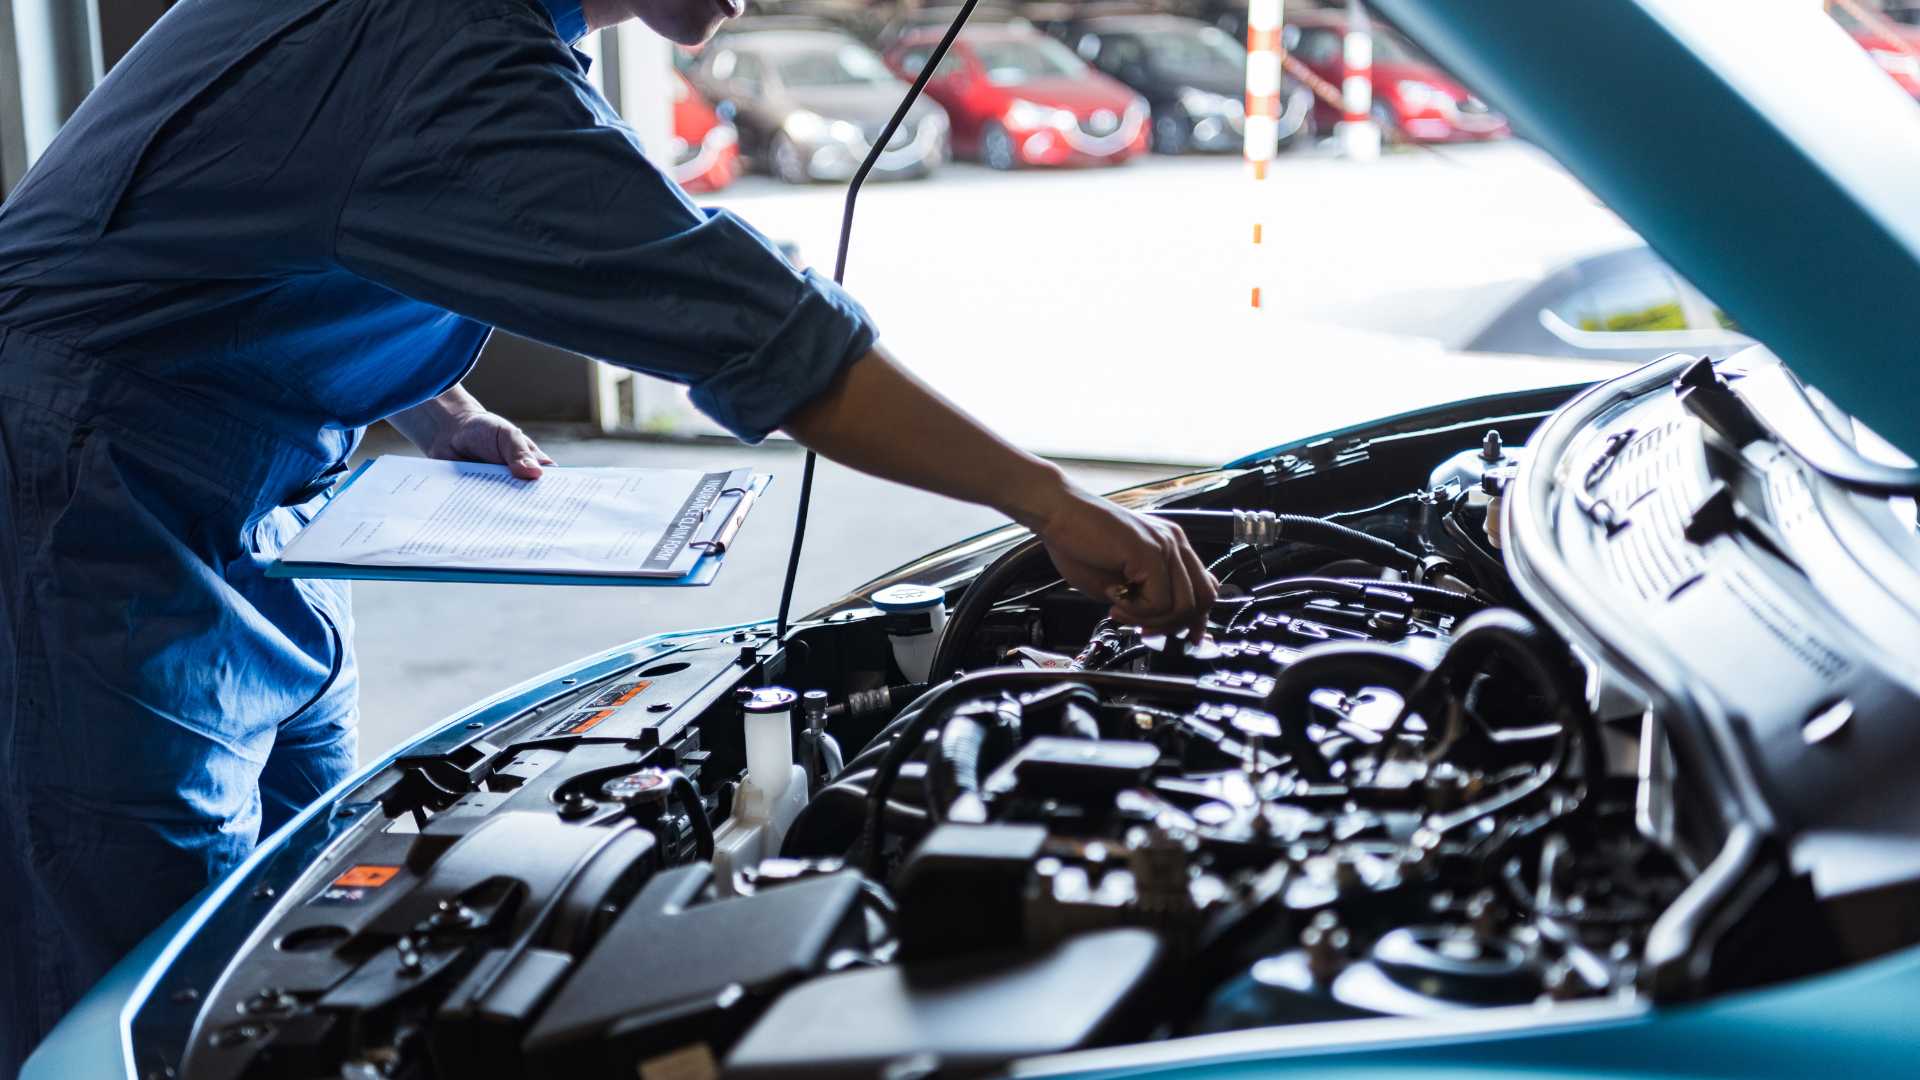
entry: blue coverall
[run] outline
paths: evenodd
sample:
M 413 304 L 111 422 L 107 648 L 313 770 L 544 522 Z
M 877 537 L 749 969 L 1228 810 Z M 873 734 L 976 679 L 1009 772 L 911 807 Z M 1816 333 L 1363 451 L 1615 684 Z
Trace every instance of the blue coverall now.
M 769 242 L 729 214 L 699 209 L 642 156 L 635 136 L 585 78 L 580 0 L 181 0 L 96 88 L 0 212 L 0 935 L 0 1076 L 9 1076 L 59 1015 L 126 950 L 349 770 L 355 758 L 356 681 L 346 587 L 263 576 L 278 549 L 321 504 L 367 424 L 454 387 L 494 326 L 691 385 L 694 403 L 744 440 L 759 440 L 874 343 L 868 316 L 830 281 L 792 269 Z

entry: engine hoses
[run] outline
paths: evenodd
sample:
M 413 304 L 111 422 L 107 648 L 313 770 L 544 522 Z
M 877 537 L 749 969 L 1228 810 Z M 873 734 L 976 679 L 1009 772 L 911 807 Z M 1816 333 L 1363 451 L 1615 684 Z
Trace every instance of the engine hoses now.
M 1409 573 L 1419 573 L 1424 562 L 1419 555 L 1392 542 L 1329 520 L 1309 515 L 1198 510 L 1156 510 L 1153 516 L 1178 524 L 1192 540 L 1247 544 L 1258 550 L 1290 542 L 1311 544 Z
M 1433 721 L 1444 701 L 1463 699 L 1471 679 L 1496 657 L 1509 661 L 1546 698 L 1546 712 L 1581 746 L 1582 766 L 1590 788 L 1604 776 L 1605 756 L 1597 721 L 1587 708 L 1576 662 L 1566 649 L 1525 616 L 1510 609 L 1487 609 L 1462 622 L 1444 655 L 1428 676 L 1409 694 L 1393 729 L 1397 733 L 1408 716 L 1417 712 Z
M 696 785 L 682 772 L 676 769 L 664 771 L 673 796 L 688 819 L 693 833 L 699 858 L 709 861 L 713 858 L 715 849 L 714 834 L 703 800 Z
M 1261 708 L 1278 719 L 1282 740 L 1297 768 L 1319 782 L 1332 779 L 1330 763 L 1306 731 L 1311 707 L 1310 695 L 1316 690 L 1332 687 L 1380 686 L 1404 695 L 1429 675 L 1429 667 L 1407 651 L 1369 642 L 1324 644 L 1306 653 L 1279 673 Z
M 986 822 L 986 807 L 981 794 L 981 759 L 988 733 L 987 727 L 974 717 L 962 714 L 950 718 L 941 731 L 932 768 L 928 776 L 928 808 L 934 819 L 976 824 Z
M 1421 556 L 1387 540 L 1323 518 L 1265 511 L 1155 510 L 1151 515 L 1179 525 L 1196 543 L 1247 544 L 1256 557 L 1265 550 L 1289 542 L 1309 544 L 1417 576 L 1424 569 Z M 951 676 L 959 666 L 962 650 L 1008 587 L 1025 572 L 1032 557 L 1045 555 L 1044 543 L 1036 536 L 1015 545 L 986 567 L 966 589 L 947 622 L 931 666 L 930 681 L 937 682 Z
M 1025 571 L 1027 562 L 1037 554 L 1045 558 L 1045 546 L 1037 536 L 1017 544 L 992 562 L 969 585 L 947 621 L 930 668 L 929 682 L 937 683 L 952 676 L 958 668 L 962 651 L 988 613 L 998 601 L 1001 594 Z
M 1057 671 L 992 669 L 966 675 L 938 686 L 907 707 L 898 720 L 900 729 L 879 760 L 868 796 L 868 820 L 864 840 L 864 866 L 874 877 L 882 876 L 882 861 L 886 829 L 885 812 L 893 785 L 906 761 L 923 747 L 927 731 L 937 718 L 945 717 L 947 705 L 971 696 L 1024 689 L 1042 689 L 1065 682 L 1132 693 L 1257 707 L 1264 699 L 1252 692 L 1215 686 L 1203 686 L 1182 678 L 1117 672 L 1082 671 L 1065 678 Z
M 1475 597 L 1439 587 L 1357 578 L 1332 578 L 1305 576 L 1285 578 L 1255 586 L 1252 596 L 1220 601 L 1220 605 L 1239 604 L 1225 622 L 1226 629 L 1232 629 L 1246 612 L 1269 607 L 1290 607 L 1310 599 L 1323 598 L 1368 602 L 1396 611 L 1425 610 L 1445 615 L 1466 616 L 1483 610 L 1485 605 Z

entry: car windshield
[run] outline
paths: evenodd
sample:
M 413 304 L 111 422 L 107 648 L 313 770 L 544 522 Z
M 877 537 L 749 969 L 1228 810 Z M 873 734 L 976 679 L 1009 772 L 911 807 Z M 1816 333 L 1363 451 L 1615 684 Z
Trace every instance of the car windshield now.
M 782 82 L 790 88 L 836 87 L 891 84 L 895 81 L 879 57 L 861 45 L 850 43 L 834 48 L 814 48 L 780 57 L 775 62 L 776 69 Z
M 1079 76 L 1086 70 L 1084 64 L 1065 46 L 1048 37 L 994 39 L 974 42 L 973 49 L 990 82 L 996 85 L 1018 85 L 1042 79 Z
M 1144 44 L 1152 66 L 1166 73 L 1185 76 L 1212 77 L 1236 80 L 1242 76 L 1246 59 L 1245 49 L 1231 37 L 1214 27 L 1202 27 L 1189 31 L 1144 34 L 1138 39 Z

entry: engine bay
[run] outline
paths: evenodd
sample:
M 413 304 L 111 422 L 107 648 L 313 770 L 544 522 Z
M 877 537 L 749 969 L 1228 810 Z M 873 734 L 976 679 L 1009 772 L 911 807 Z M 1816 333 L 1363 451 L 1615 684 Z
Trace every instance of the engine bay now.
M 1437 1018 L 1518 1005 L 1545 1015 L 1575 1002 L 1663 1004 L 1791 978 L 1920 940 L 1911 910 L 1913 813 L 1896 790 L 1853 794 L 1841 810 L 1773 796 L 1792 777 L 1887 776 L 1915 761 L 1913 673 L 1861 643 L 1856 618 L 1827 604 L 1782 505 L 1803 505 L 1828 481 L 1775 455 L 1756 465 L 1766 433 L 1683 400 L 1718 376 L 1674 363 L 1554 410 L 1535 398 L 1378 426 L 1144 491 L 1139 501 L 1182 525 L 1223 587 L 1204 643 L 1143 634 L 1064 585 L 1037 542 L 1008 529 L 863 590 L 777 641 L 765 626 L 677 637 L 587 666 L 552 688 L 415 744 L 277 854 L 221 909 L 229 923 L 173 963 L 135 1019 L 141 1061 L 199 1077 L 919 1076 L 976 1074 L 1071 1051 L 1366 1018 Z M 1712 637 L 1714 658 L 1812 651 L 1831 679 L 1771 686 L 1761 703 L 1702 720 L 1702 702 L 1734 700 L 1769 677 L 1733 662 L 1706 669 L 1726 693 L 1680 661 L 1644 662 L 1671 640 Z M 1750 614 L 1686 615 L 1725 559 L 1738 562 Z M 1844 836 L 1877 835 L 1872 876 Z

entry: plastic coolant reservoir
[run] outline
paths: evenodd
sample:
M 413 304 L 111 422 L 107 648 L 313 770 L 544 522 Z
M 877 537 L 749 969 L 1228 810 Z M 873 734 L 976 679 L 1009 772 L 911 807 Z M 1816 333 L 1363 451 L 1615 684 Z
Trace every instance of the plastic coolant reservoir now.
M 792 716 L 799 695 L 782 687 L 740 691 L 740 701 L 743 711 L 747 773 L 736 794 L 731 817 L 715 832 L 713 865 L 716 884 L 723 895 L 732 895 L 735 872 L 755 867 L 762 859 L 777 856 L 787 831 L 808 798 L 805 770 L 794 762 Z
M 909 682 L 920 683 L 927 680 L 947 616 L 944 590 L 935 586 L 897 584 L 877 591 L 870 596 L 871 603 L 883 613 L 883 622 L 896 663 Z

